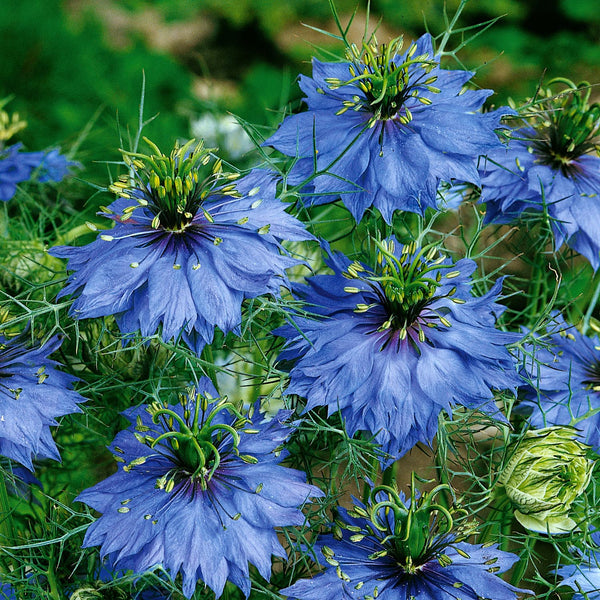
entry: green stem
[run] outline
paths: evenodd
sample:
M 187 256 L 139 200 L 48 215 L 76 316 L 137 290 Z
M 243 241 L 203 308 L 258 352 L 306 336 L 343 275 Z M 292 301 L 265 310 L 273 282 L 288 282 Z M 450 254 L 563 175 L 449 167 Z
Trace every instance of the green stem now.
M 62 595 L 61 595 L 56 576 L 56 559 L 55 555 L 54 548 L 52 548 L 51 554 L 48 565 L 48 569 L 46 573 L 47 579 L 49 585 L 51 597 L 56 600 L 62 600 Z
M 382 475 L 382 485 L 387 486 L 391 486 L 395 479 L 397 460 L 394 463 L 385 469 Z
M 599 277 L 594 293 L 590 302 L 587 310 L 585 314 L 582 326 L 582 334 L 586 336 L 587 329 L 588 329 L 592 314 L 597 302 L 600 295 L 600 279 Z
M 214 365 L 214 359 L 212 349 L 210 345 L 206 345 L 202 351 L 201 357 L 204 362 L 203 366 L 205 370 L 208 377 L 209 377 L 216 389 L 218 389 L 217 377 L 216 372 Z
M 0 545 L 1 547 L 14 545 L 15 540 L 10 513 L 9 497 L 6 485 L 6 479 L 4 473 L 0 477 Z M 8 574 L 11 570 L 10 566 L 11 561 L 2 553 L 0 553 L 0 572 Z
M 519 585 L 525 573 L 529 563 L 529 558 L 531 555 L 537 539 L 528 534 L 525 540 L 524 548 L 523 549 L 519 556 L 519 560 L 514 569 L 511 578 L 511 584 L 517 586 Z

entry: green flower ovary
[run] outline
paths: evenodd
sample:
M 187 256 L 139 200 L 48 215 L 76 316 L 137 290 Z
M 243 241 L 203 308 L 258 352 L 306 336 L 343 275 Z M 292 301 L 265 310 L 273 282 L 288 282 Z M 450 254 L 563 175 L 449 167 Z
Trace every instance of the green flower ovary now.
M 448 509 L 434 500 L 441 491 L 450 491 L 449 485 L 439 485 L 429 492 L 423 493 L 417 497 L 413 473 L 412 492 L 408 506 L 404 503 L 395 489 L 385 485 L 375 487 L 371 493 L 371 502 L 366 508 L 356 507 L 349 514 L 356 518 L 368 519 L 372 524 L 364 530 L 358 530 L 350 538 L 352 542 L 360 543 L 365 536 L 379 537 L 382 550 L 374 553 L 369 558 L 374 561 L 383 556 L 391 557 L 405 573 L 413 573 L 430 560 L 436 558 L 442 562 L 450 560 L 441 552 L 447 544 L 449 535 L 455 542 L 468 537 L 469 524 L 456 527 L 455 517 L 460 514 L 464 516 L 464 510 Z M 393 513 L 393 532 L 390 528 Z
M 432 301 L 439 286 L 442 276 L 439 268 L 445 257 L 441 256 L 434 260 L 438 250 L 434 247 L 425 247 L 416 252 L 415 244 L 409 244 L 403 247 L 400 258 L 394 254 L 394 245 L 392 241 L 375 242 L 379 251 L 375 272 L 367 272 L 361 264 L 354 261 L 343 275 L 350 279 L 359 279 L 367 282 L 386 310 L 388 318 L 378 330 L 404 331 L 415 323 L 424 307 Z M 366 312 L 372 306 L 358 303 L 355 312 Z M 344 288 L 349 293 L 361 291 L 357 288 L 351 286 Z M 434 276 L 432 271 L 437 271 Z
M 349 67 L 350 79 L 345 82 L 331 77 L 325 80 L 332 90 L 350 84 L 356 84 L 366 96 L 369 108 L 374 114 L 369 123 L 372 127 L 378 120 L 385 120 L 397 117 L 401 123 L 406 124 L 412 120 L 412 114 L 405 104 L 406 100 L 411 97 L 426 105 L 431 104 L 431 99 L 419 95 L 420 89 L 426 89 L 433 93 L 439 93 L 439 89 L 431 86 L 438 79 L 434 76 L 410 82 L 409 67 L 416 64 L 422 68 L 425 76 L 436 66 L 436 62 L 425 56 L 415 56 L 417 46 L 413 43 L 410 47 L 404 63 L 398 64 L 392 59 L 401 52 L 404 37 L 400 36 L 387 44 L 378 45 L 374 36 L 370 43 L 363 43 L 362 52 L 353 43 L 346 52 L 350 63 Z M 364 105 L 364 101 L 357 95 L 343 102 L 343 106 L 336 114 L 342 114 L 348 110 L 360 110 Z
M 552 80 L 567 84 L 568 89 L 558 94 L 553 94 L 550 89 L 542 90 L 540 103 L 548 107 L 541 114 L 541 121 L 537 128 L 539 137 L 533 141 L 532 150 L 540 163 L 561 171 L 566 175 L 577 171 L 577 166 L 572 162 L 590 152 L 600 152 L 600 146 L 596 140 L 600 128 L 600 103 L 588 104 L 592 86 L 584 82 L 578 86 L 567 80 Z M 534 104 L 529 112 L 539 118 L 539 111 Z
M 256 463 L 256 457 L 239 454 L 240 430 L 247 435 L 256 431 L 246 428 L 251 422 L 249 418 L 242 416 L 233 404 L 224 397 L 214 404 L 208 413 L 208 397 L 197 394 L 193 388 L 185 395 L 180 395 L 180 402 L 184 408 L 183 418 L 166 404 L 154 403 L 147 409 L 154 423 L 162 425 L 163 433 L 156 436 L 151 435 L 148 428 L 139 419 L 136 425 L 136 439 L 152 449 L 166 448 L 176 466 L 157 481 L 157 487 L 169 492 L 183 479 L 191 480 L 199 483 L 204 490 L 224 458 L 223 451 L 228 455 L 233 454 L 248 463 Z M 220 423 L 213 424 L 214 417 L 225 409 L 237 418 L 232 424 Z
M 211 194 L 238 196 L 233 183 L 215 189 L 220 180 L 229 182 L 237 178 L 238 174 L 223 174 L 222 169 L 222 161 L 216 158 L 211 168 L 209 164 L 213 158 L 213 149 L 206 149 L 202 140 L 192 150 L 195 140 L 191 140 L 183 146 L 176 144 L 169 156 L 165 155 L 149 139 L 143 138 L 153 151 L 151 155 L 121 151 L 125 162 L 130 168 L 130 174 L 122 176 L 109 189 L 121 197 L 137 199 L 139 206 L 147 206 L 154 216 L 151 226 L 175 233 L 181 233 L 188 227 L 206 199 Z M 125 210 L 122 220 L 126 219 L 138 206 L 133 206 Z M 204 210 L 204 215 L 207 221 L 213 221 L 209 213 Z

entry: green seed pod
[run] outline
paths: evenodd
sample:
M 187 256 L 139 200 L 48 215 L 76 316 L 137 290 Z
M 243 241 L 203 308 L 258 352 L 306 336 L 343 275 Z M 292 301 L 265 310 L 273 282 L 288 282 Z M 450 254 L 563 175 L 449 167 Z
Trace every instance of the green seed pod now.
M 573 501 L 584 492 L 589 483 L 594 462 L 588 458 L 590 447 L 575 439 L 575 430 L 565 427 L 551 427 L 543 429 L 528 431 L 522 440 L 515 444 L 512 455 L 499 479 L 515 509 L 515 518 L 528 530 L 554 534 L 566 533 L 576 528 L 576 523 L 569 515 Z

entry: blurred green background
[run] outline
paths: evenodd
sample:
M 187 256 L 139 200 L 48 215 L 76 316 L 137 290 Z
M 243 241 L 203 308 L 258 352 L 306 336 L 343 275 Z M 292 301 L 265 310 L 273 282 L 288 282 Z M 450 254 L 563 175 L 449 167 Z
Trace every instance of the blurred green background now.
M 336 29 L 327 0 L 1 0 L 0 5 L 0 98 L 13 95 L 8 111 L 18 111 L 30 124 L 18 137 L 30 151 L 60 144 L 65 152 L 77 144 L 76 157 L 87 166 L 82 177 L 105 185 L 107 173 L 104 161 L 117 160 L 121 136 L 126 147 L 127 131 L 135 131 L 143 72 L 146 79 L 145 116 L 160 114 L 144 131 L 166 150 L 176 138 L 191 137 L 191 123 L 206 113 L 221 115 L 232 112 L 264 129 L 265 136 L 279 123 L 285 103 L 301 98 L 295 82 L 298 73 L 310 73 L 310 57 L 323 48 L 330 48 L 333 40 L 306 27 L 302 23 L 330 31 Z M 511 95 L 518 101 L 533 93 L 540 79 L 561 76 L 594 82 L 600 81 L 600 14 L 596 0 L 470 0 L 459 22 L 465 27 L 500 17 L 497 23 L 462 50 L 458 57 L 466 67 L 478 70 L 476 84 L 497 90 L 492 102 L 500 105 Z M 433 35 L 444 29 L 443 5 L 452 15 L 460 2 L 453 0 L 371 0 L 371 26 L 381 20 L 378 37 L 381 41 L 404 32 L 411 39 L 424 33 L 424 20 Z M 359 5 L 351 35 L 359 42 L 365 21 L 366 1 L 336 0 L 336 5 L 344 23 Z M 451 57 L 445 66 L 455 68 Z

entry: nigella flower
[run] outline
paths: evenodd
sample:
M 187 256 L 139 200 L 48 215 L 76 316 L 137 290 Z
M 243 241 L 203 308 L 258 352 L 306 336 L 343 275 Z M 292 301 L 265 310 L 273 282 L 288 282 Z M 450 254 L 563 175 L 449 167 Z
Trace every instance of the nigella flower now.
M 0 151 L 0 200 L 7 201 L 14 196 L 18 184 L 30 180 L 36 173 L 36 179 L 41 183 L 52 181 L 59 182 L 69 173 L 69 168 L 80 165 L 76 162 L 70 161 L 57 150 L 34 152 L 20 152 L 22 145 L 19 143 Z
M 16 600 L 16 597 L 14 589 L 10 583 L 0 583 L 0 599 L 11 600 Z
M 486 221 L 504 223 L 512 221 L 525 212 L 538 212 L 546 210 L 550 218 L 557 250 L 564 242 L 587 258 L 596 270 L 600 264 L 600 208 L 597 197 L 600 190 L 600 159 L 597 138 L 600 128 L 600 103 L 589 104 L 591 87 L 585 83 L 578 86 L 572 85 L 556 95 L 549 89 L 540 91 L 541 98 L 524 114 L 531 117 L 532 123 L 512 131 L 510 143 L 506 148 L 489 152 L 481 165 L 482 183 L 481 201 L 486 202 Z
M 18 184 L 28 180 L 31 176 L 33 168 L 28 162 L 22 159 L 24 153 L 18 153 L 22 144 L 16 144 L 0 151 L 0 200 L 7 201 L 13 197 L 16 192 Z
M 208 379 L 204 378 L 186 395 L 181 395 L 178 405 L 156 403 L 127 410 L 124 414 L 133 424 L 117 435 L 111 448 L 121 465 L 117 473 L 77 497 L 103 514 L 86 532 L 84 546 L 101 545 L 101 555 L 107 555 L 115 569 L 129 569 L 140 574 L 160 564 L 174 578 L 181 572 L 184 595 L 191 597 L 200 579 L 220 597 L 227 580 L 235 583 L 247 597 L 250 591 L 248 563 L 252 563 L 264 578 L 269 579 L 272 555 L 286 557 L 277 537 L 276 527 L 302 524 L 305 518 L 299 508 L 308 498 L 323 495 L 318 489 L 305 483 L 305 474 L 278 464 L 286 455 L 277 451 L 292 430 L 283 423 L 290 411 L 279 412 L 270 422 L 258 413 L 256 404 L 247 416 L 240 413 L 226 398 L 213 400 L 217 393 Z
M 530 424 L 536 428 L 558 425 L 575 427 L 580 433 L 581 439 L 600 452 L 600 340 L 597 336 L 589 337 L 584 335 L 576 328 L 567 324 L 560 316 L 555 316 L 548 335 L 544 339 L 544 343 L 526 347 L 530 355 L 524 361 L 524 368 L 531 386 L 521 406 L 531 409 Z
M 572 600 L 600 600 L 600 550 L 594 549 L 578 556 L 579 560 L 576 564 L 562 565 L 556 570 L 556 574 L 560 575 L 562 579 L 559 586 L 569 586 L 578 593 L 574 594 Z M 593 532 L 592 537 L 597 549 L 598 542 L 600 541 L 598 532 Z
M 464 85 L 474 76 L 471 72 L 442 70 L 439 65 L 440 57 L 434 53 L 431 36 L 426 33 L 402 53 L 402 37 L 380 46 L 374 41 L 364 44 L 361 52 L 353 44 L 348 51 L 348 62 L 326 63 L 313 59 L 313 78 L 300 76 L 300 86 L 306 97 L 307 111 L 286 118 L 276 133 L 265 142 L 285 154 L 298 158 L 290 173 L 290 183 L 301 183 L 316 173 L 308 199 L 316 205 L 332 201 L 339 196 L 357 221 L 361 219 L 366 209 L 374 205 L 389 223 L 394 210 L 402 210 L 423 214 L 428 207 L 438 208 L 437 192 L 440 182 L 463 181 L 479 185 L 480 180 L 477 168 L 477 156 L 502 145 L 496 133 L 502 116 L 514 112 L 507 108 L 485 113 L 477 113 L 492 90 L 465 90 Z
M 371 600 L 376 597 L 382 600 L 478 600 L 485 598 L 496 600 L 516 600 L 516 593 L 529 593 L 502 580 L 498 575 L 508 570 L 519 558 L 513 554 L 499 550 L 494 546 L 475 545 L 465 542 L 469 528 L 455 525 L 456 511 L 444 508 L 435 502 L 435 496 L 447 485 L 443 485 L 407 502 L 394 490 L 386 486 L 374 487 L 367 505 L 355 500 L 355 504 L 350 511 L 338 506 L 337 534 L 320 536 L 314 546 L 315 555 L 326 569 L 312 579 L 301 579 L 290 587 L 280 590 L 282 594 L 297 600 Z
M 99 235 L 96 241 L 84 247 L 54 247 L 51 255 L 70 259 L 66 269 L 73 271 L 60 295 L 71 294 L 75 297 L 70 313 L 78 319 L 114 315 L 123 334 L 139 331 L 145 336 L 153 335 L 159 328 L 165 341 L 180 337 L 198 353 L 206 343 L 212 343 L 215 325 L 226 333 L 236 329 L 241 321 L 242 300 L 269 293 L 278 296 L 282 285 L 288 286 L 285 270 L 299 262 L 283 253 L 280 240 L 303 240 L 311 237 L 297 220 L 285 212 L 285 205 L 276 198 L 276 179 L 268 172 L 255 170 L 235 184 L 236 175 L 223 175 L 221 160 L 208 167 L 212 154 L 200 142 L 192 151 L 193 140 L 182 147 L 176 146 L 168 157 L 152 144 L 154 155 L 124 154 L 125 161 L 132 167 L 132 177 L 124 176 L 110 188 L 120 196 L 108 209 L 109 216 L 117 222 L 114 228 Z
M 48 357 L 61 346 L 61 340 L 56 336 L 47 341 L 43 346 L 26 347 L 24 335 L 8 339 L 0 335 L 0 454 L 18 462 L 33 472 L 32 458 L 49 458 L 60 460 L 59 453 L 52 438 L 50 427 L 58 424 L 55 418 L 68 414 L 81 411 L 77 404 L 86 400 L 70 388 L 77 378 L 57 370 L 58 363 Z
M 293 361 L 287 393 L 307 398 L 306 410 L 327 405 L 330 414 L 339 410 L 350 436 L 361 430 L 371 432 L 386 452 L 395 457 L 403 454 L 420 441 L 430 442 L 437 431 L 438 417 L 441 410 L 450 412 L 453 405 L 461 405 L 499 416 L 493 390 L 515 389 L 519 382 L 513 359 L 506 346 L 521 336 L 495 329 L 496 318 L 504 310 L 496 301 L 500 292 L 501 280 L 483 297 L 473 297 L 471 289 L 471 275 L 477 266 L 472 260 L 463 259 L 454 264 L 433 248 L 396 245 L 393 238 L 376 244 L 379 251 L 377 266 L 373 268 L 339 254 L 332 256 L 328 263 L 334 274 L 310 277 L 307 286 L 298 286 L 295 291 L 304 299 L 317 319 L 296 318 L 297 327 L 285 326 L 275 332 L 288 340 L 280 359 Z

